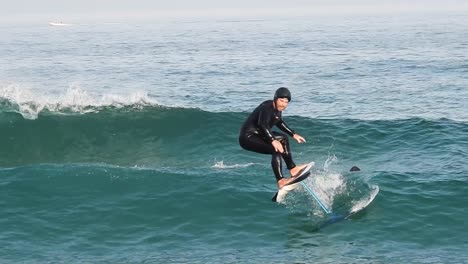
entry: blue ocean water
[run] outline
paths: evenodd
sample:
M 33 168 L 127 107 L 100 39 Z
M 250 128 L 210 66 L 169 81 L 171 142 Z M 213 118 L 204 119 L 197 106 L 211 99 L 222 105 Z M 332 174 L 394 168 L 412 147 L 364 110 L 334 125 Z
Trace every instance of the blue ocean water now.
M 179 263 L 468 263 L 466 218 L 465 214 L 468 174 L 468 16 L 452 15 L 294 18 L 246 20 L 213 20 L 85 24 L 78 23 L 67 26 L 30 25 L 0 26 L 0 262 L 5 263 L 120 263 L 124 262 Z M 276 190 L 269 157 L 241 150 L 237 142 L 238 131 L 249 112 L 261 102 L 270 98 L 279 86 L 289 86 L 294 96 L 284 115 L 287 123 L 308 140 L 306 144 L 292 144 L 296 163 L 315 161 L 312 177 L 306 182 L 336 214 L 365 201 L 372 189 L 379 186 L 380 193 L 366 210 L 346 220 L 324 226 L 330 217 L 300 188 L 289 195 L 285 203 L 277 204 L 270 201 Z M 360 172 L 350 174 L 349 169 L 355 165 L 361 168 Z

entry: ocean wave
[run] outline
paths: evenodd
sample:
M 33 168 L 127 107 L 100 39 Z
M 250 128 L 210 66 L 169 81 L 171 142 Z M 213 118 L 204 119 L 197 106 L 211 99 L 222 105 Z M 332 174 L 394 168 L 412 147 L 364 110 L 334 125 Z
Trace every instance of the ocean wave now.
M 23 118 L 34 120 L 45 114 L 69 115 L 84 114 L 98 112 L 107 109 L 114 109 L 129 108 L 139 109 L 156 107 L 179 108 L 197 108 L 207 112 L 222 113 L 228 111 L 239 113 L 245 113 L 253 109 L 246 109 L 242 106 L 236 107 L 208 106 L 201 104 L 186 102 L 185 104 L 181 102 L 177 103 L 168 101 L 160 102 L 154 94 L 145 90 L 140 90 L 118 93 L 97 93 L 82 86 L 78 83 L 71 83 L 68 88 L 63 91 L 59 92 L 52 90 L 46 93 L 40 90 L 30 88 L 14 83 L 0 83 L 0 113 L 5 112 L 10 112 L 19 113 Z M 437 115 L 432 116 L 424 114 L 420 115 L 411 115 L 410 113 L 401 115 L 389 114 L 384 116 L 380 115 L 347 115 L 333 114 L 334 110 L 329 111 L 330 116 L 326 115 L 319 117 L 311 116 L 311 112 L 309 108 L 304 106 L 300 106 L 285 113 L 290 116 L 308 119 L 335 120 L 359 120 L 368 122 L 377 121 L 395 121 L 415 119 L 437 122 L 441 120 L 448 120 L 459 123 L 468 124 L 468 121 L 463 116 L 449 115 L 452 118 L 442 118 Z
M 220 135 L 221 131 L 226 130 L 231 133 L 239 125 L 235 114 L 220 114 L 205 112 L 198 109 L 170 108 L 152 105 L 138 108 L 133 105 L 118 108 L 111 106 L 96 108 L 92 108 L 90 112 L 77 114 L 61 114 L 54 112 L 43 112 L 35 119 L 26 119 L 19 113 L 6 111 L 0 112 L 0 142 L 2 146 L 1 151 L 0 166 L 11 166 L 34 163 L 91 162 L 101 162 L 122 165 L 129 165 L 164 164 L 168 160 L 182 164 L 188 161 L 177 161 L 178 157 L 183 158 L 187 155 L 194 155 L 208 151 L 212 153 L 217 151 L 210 151 L 221 139 L 225 143 Z M 230 134 L 235 137 L 237 132 Z M 217 149 L 222 152 L 222 147 Z
M 228 169 L 237 168 L 256 161 L 250 159 L 250 153 L 241 149 L 237 141 L 239 129 L 249 113 L 233 112 L 209 112 L 194 108 L 166 107 L 151 103 L 147 105 L 139 104 L 96 106 L 87 106 L 87 112 L 59 111 L 41 110 L 35 119 L 24 118 L 23 114 L 11 109 L 4 99 L 0 107 L 0 166 L 14 166 L 23 164 L 77 162 L 105 163 L 128 166 L 165 165 L 177 164 L 188 167 L 209 163 L 216 159 L 229 160 L 230 165 L 222 162 L 206 165 L 219 169 Z M 373 160 L 389 170 L 397 171 L 403 167 L 418 170 L 431 170 L 441 157 L 448 160 L 450 164 L 456 164 L 466 156 L 466 146 L 468 131 L 468 124 L 445 119 L 431 120 L 417 118 L 402 120 L 385 120 L 371 121 L 347 119 L 316 119 L 298 116 L 289 116 L 285 118 L 288 124 L 307 139 L 309 143 L 292 147 L 305 161 L 338 157 L 345 168 L 355 165 L 356 160 Z M 415 164 L 409 164 L 415 155 L 426 157 Z
M 44 94 L 39 91 L 34 91 L 30 89 L 26 89 L 15 84 L 10 84 L 0 87 L 0 112 L 15 112 L 20 114 L 26 119 L 37 119 L 40 114 L 50 112 L 58 114 L 82 114 L 96 112 L 108 107 L 117 108 L 130 107 L 138 109 L 149 106 L 159 106 L 158 102 L 154 99 L 149 97 L 145 91 L 137 91 L 127 94 L 115 94 L 101 95 L 97 96 L 89 93 L 77 84 L 72 84 L 63 94 Z

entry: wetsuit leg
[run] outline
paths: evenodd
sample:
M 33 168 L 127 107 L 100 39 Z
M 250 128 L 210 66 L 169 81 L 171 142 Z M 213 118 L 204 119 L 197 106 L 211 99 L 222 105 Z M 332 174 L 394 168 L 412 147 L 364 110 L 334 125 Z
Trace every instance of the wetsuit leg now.
M 273 132 L 275 139 L 279 140 L 283 145 L 285 152 L 281 153 L 276 152 L 273 146 L 264 139 L 258 135 L 252 134 L 244 135 L 239 138 L 239 142 L 242 148 L 251 151 L 258 153 L 265 154 L 271 154 L 272 156 L 271 165 L 277 181 L 278 181 L 284 177 L 282 173 L 282 162 L 281 157 L 285 160 L 286 165 L 289 170 L 295 167 L 297 165 L 293 162 L 290 149 L 289 142 L 287 135 L 277 132 Z
M 281 153 L 275 152 L 272 156 L 271 164 L 275 177 L 278 182 L 280 180 L 284 177 L 282 173 L 282 159 L 281 161 L 282 156 Z
M 248 135 L 244 135 L 239 138 L 239 142 L 242 148 L 251 151 L 258 153 L 264 154 L 268 154 L 272 155 L 271 165 L 276 179 L 278 181 L 284 177 L 282 173 L 282 154 L 275 151 L 274 147 L 263 138 L 261 136 L 254 134 L 250 134 Z
M 241 147 L 247 150 L 263 154 L 272 154 L 276 153 L 274 147 L 264 139 L 258 135 L 254 134 L 247 134 L 249 135 L 244 135 L 239 138 L 239 142 Z
M 273 134 L 276 140 L 280 141 L 282 143 L 284 150 L 285 151 L 281 154 L 283 158 L 285 161 L 286 165 L 289 170 L 290 170 L 297 166 L 296 165 L 293 161 L 292 154 L 290 150 L 289 140 L 287 136 L 285 134 L 277 132 L 273 132 Z

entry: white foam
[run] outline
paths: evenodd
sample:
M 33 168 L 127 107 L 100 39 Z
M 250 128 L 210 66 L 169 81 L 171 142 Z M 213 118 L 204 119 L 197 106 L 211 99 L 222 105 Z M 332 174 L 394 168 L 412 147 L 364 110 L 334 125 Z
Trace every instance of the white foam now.
M 0 86 L 0 99 L 9 101 L 15 109 L 11 109 L 23 115 L 27 119 L 36 119 L 42 111 L 47 110 L 52 112 L 65 113 L 73 112 L 80 113 L 85 113 L 98 111 L 98 108 L 109 106 L 120 108 L 126 106 L 141 107 L 153 105 L 160 105 L 153 99 L 149 98 L 146 91 L 135 91 L 128 94 L 113 94 L 99 95 L 89 94 L 85 89 L 76 83 L 72 83 L 64 93 L 44 93 L 29 88 L 25 88 L 15 84 L 9 84 Z
M 331 209 L 335 198 L 339 194 L 346 190 L 346 182 L 341 174 L 337 173 L 324 172 L 322 173 L 317 173 L 313 175 L 305 182 L 311 189 L 313 189 L 315 194 L 326 207 Z
M 343 176 L 339 173 L 333 172 L 331 169 L 332 164 L 336 163 L 339 159 L 334 155 L 329 155 L 325 161 L 323 165 L 323 171 L 316 171 L 309 181 L 314 181 L 307 183 L 315 190 L 316 194 L 327 207 L 331 209 L 334 199 L 334 197 L 339 194 L 346 190 L 346 182 Z
M 338 161 L 338 158 L 333 154 L 328 156 L 326 162 L 325 160 L 324 165 L 323 167 L 324 171 L 328 171 L 330 170 L 330 166 L 334 163 Z
M 254 163 L 240 164 L 226 165 L 225 166 L 224 161 L 218 161 L 213 165 L 212 164 L 211 168 L 222 169 L 243 168 L 246 167 L 253 165 L 254 165 Z

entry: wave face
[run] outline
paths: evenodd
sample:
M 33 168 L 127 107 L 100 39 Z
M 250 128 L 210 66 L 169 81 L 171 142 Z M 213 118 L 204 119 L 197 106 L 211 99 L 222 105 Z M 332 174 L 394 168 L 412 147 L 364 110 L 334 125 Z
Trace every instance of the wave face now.
M 338 250 L 351 240 L 367 246 L 356 256 L 352 247 L 343 255 L 334 257 L 340 263 L 368 257 L 376 261 L 396 260 L 410 254 L 419 259 L 430 257 L 425 248 L 437 243 L 439 253 L 447 254 L 444 248 L 449 248 L 454 262 L 467 257 L 462 245 L 466 242 L 464 223 L 467 166 L 468 124 L 446 120 L 429 120 L 419 119 L 370 121 L 343 119 L 314 119 L 296 116 L 285 117 L 289 125 L 309 140 L 307 144 L 291 143 L 297 163 L 313 160 L 317 162 L 310 183 L 324 203 L 336 212 L 358 205 L 374 186 L 379 186 L 381 191 L 368 210 L 356 218 L 353 224 L 338 224 L 326 228 L 335 232 L 333 239 L 315 232 L 328 218 L 306 193 L 299 191 L 290 196 L 285 204 L 277 205 L 269 200 L 276 190 L 268 156 L 244 151 L 237 144 L 237 133 L 247 113 L 225 112 L 212 113 L 192 108 L 130 105 L 122 107 L 90 107 L 88 113 L 43 111 L 34 119 L 26 119 L 19 113 L 4 108 L 0 113 L 0 195 L 2 219 L 0 224 L 9 232 L 1 232 L 0 237 L 10 251 L 0 250 L 3 261 L 28 260 L 19 256 L 25 247 L 39 261 L 138 261 L 152 259 L 181 262 L 192 259 L 221 261 L 236 248 L 257 262 L 264 262 L 274 257 L 281 261 L 291 261 L 299 254 L 302 261 L 320 258 L 320 252 L 310 251 L 310 245 Z M 407 248 L 396 251 L 394 241 L 405 244 Z M 348 172 L 354 164 L 363 170 L 357 173 Z M 373 253 L 385 247 L 386 258 Z M 406 230 L 415 230 L 419 236 L 410 235 Z M 282 249 L 284 244 L 292 246 L 291 250 Z M 441 238 L 435 233 L 443 233 L 447 239 Z
M 208 142 L 217 140 L 216 135 L 224 129 L 223 124 L 231 119 L 232 128 L 236 125 L 230 114 L 212 114 L 193 109 L 182 109 L 153 106 L 141 108 L 129 106 L 118 109 L 113 107 L 94 108 L 92 113 L 82 114 L 59 114 L 48 112 L 41 114 L 37 119 L 29 120 L 16 113 L 0 113 L 1 131 L 2 157 L 0 163 L 4 166 L 12 166 L 35 163 L 97 162 L 125 165 L 148 163 L 162 165 L 170 161 L 175 162 L 184 158 L 184 154 L 192 155 L 198 152 L 207 151 L 206 147 L 211 148 L 217 143 L 207 145 Z
M 8 167 L 40 163 L 106 163 L 118 165 L 145 165 L 164 166 L 175 163 L 185 162 L 192 166 L 215 157 L 220 158 L 224 157 L 238 161 L 236 157 L 241 151 L 237 143 L 238 131 L 248 113 L 223 112 L 213 113 L 191 108 L 173 108 L 154 105 L 147 106 L 137 105 L 130 105 L 122 107 L 109 106 L 101 107 L 88 106 L 88 113 L 43 111 L 36 119 L 25 119 L 21 114 L 9 111 L 0 111 L 1 166 Z M 315 156 L 321 153 L 331 153 L 340 156 L 340 160 L 352 162 L 369 160 L 371 164 L 378 164 L 375 168 L 390 167 L 396 171 L 411 169 L 430 171 L 436 170 L 441 157 L 455 164 L 464 157 L 468 124 L 447 120 L 430 120 L 418 119 L 371 121 L 355 120 L 326 120 L 292 116 L 287 118 L 288 123 L 308 139 L 311 143 L 295 147 L 304 156 Z M 407 164 L 413 157 L 421 160 L 412 164 Z

